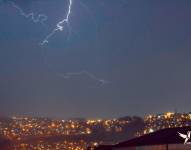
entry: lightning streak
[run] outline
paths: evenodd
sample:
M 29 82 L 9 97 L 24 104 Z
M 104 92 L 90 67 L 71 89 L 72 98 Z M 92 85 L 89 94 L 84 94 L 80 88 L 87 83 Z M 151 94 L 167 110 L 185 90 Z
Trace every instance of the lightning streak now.
M 59 22 L 57 23 L 56 28 L 54 28 L 52 32 L 47 36 L 46 37 L 41 43 L 41 45 L 47 44 L 49 39 L 50 38 L 58 31 L 63 31 L 65 22 L 67 25 L 69 22 L 69 18 L 71 13 L 72 1 L 73 0 L 69 0 L 69 4 L 68 11 L 66 17 L 67 18 L 65 18 Z
M 43 24 L 44 26 L 44 22 L 49 18 L 45 15 L 43 14 L 38 14 L 38 15 L 36 18 L 35 15 L 33 12 L 29 13 L 28 14 L 23 11 L 20 7 L 13 2 L 11 2 L 12 6 L 18 10 L 20 14 L 21 15 L 25 17 L 26 18 L 31 18 L 34 23 L 38 23 L 39 22 Z
M 50 38 L 58 31 L 63 31 L 65 24 L 67 24 L 69 28 L 69 18 L 71 13 L 72 1 L 73 0 L 69 0 L 69 5 L 67 14 L 65 18 L 56 24 L 56 26 L 49 35 L 47 35 L 45 39 L 41 42 L 41 45 L 47 44 L 49 39 Z M 110 83 L 109 82 L 103 79 L 98 78 L 98 77 L 91 73 L 87 71 L 83 71 L 79 72 L 73 72 L 63 73 L 56 74 L 66 79 L 70 79 L 74 76 L 84 76 L 84 75 L 100 84 L 100 85 L 104 85 L 108 83 Z M 40 14 L 36 17 L 34 16 L 36 15 L 32 12 L 28 14 L 26 13 L 18 6 L 13 2 L 11 2 L 12 6 L 18 10 L 20 14 L 26 18 L 31 18 L 34 23 L 38 23 L 39 22 L 43 24 L 47 19 L 48 17 L 46 15 L 42 14 Z
M 80 72 L 70 72 L 63 74 L 59 74 L 59 76 L 66 78 L 64 79 L 69 79 L 73 76 L 76 76 L 85 75 L 90 78 L 94 80 L 102 85 L 104 85 L 108 83 L 109 83 L 109 82 L 103 79 L 101 79 L 97 77 L 93 74 L 87 71 L 82 71 Z

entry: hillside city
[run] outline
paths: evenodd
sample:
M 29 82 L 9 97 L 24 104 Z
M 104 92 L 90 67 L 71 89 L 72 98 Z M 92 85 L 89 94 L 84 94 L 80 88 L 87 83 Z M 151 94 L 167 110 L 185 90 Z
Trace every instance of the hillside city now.
M 161 129 L 187 126 L 191 125 L 191 113 L 183 113 L 168 112 L 161 114 L 149 114 L 143 118 L 135 116 L 133 117 L 128 116 L 126 117 L 115 119 L 78 119 L 64 120 L 44 118 L 26 117 L 0 117 L 0 135 L 5 138 L 8 139 L 14 143 L 13 145 L 15 150 L 26 150 L 30 149 L 39 150 L 59 150 L 63 149 L 74 150 L 83 150 L 88 148 L 86 147 L 95 147 L 100 144 L 113 144 L 130 139 L 131 138 L 141 136 Z

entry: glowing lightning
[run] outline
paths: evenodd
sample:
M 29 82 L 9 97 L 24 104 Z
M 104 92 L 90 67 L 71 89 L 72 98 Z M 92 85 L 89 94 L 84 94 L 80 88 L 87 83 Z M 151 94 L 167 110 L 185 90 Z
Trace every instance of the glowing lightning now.
M 66 79 L 68 79 L 72 77 L 73 76 L 85 75 L 90 78 L 101 84 L 101 85 L 105 85 L 105 84 L 109 83 L 109 82 L 103 79 L 101 79 L 97 77 L 93 74 L 87 71 L 82 71 L 80 72 L 70 72 L 63 74 L 59 74 L 59 76 L 64 77 Z
M 43 45 L 47 43 L 48 43 L 49 38 L 50 38 L 58 31 L 63 31 L 64 25 L 66 22 L 68 25 L 69 21 L 69 17 L 71 13 L 72 1 L 73 0 L 69 0 L 69 6 L 67 14 L 65 19 L 64 19 L 57 23 L 55 30 L 54 28 L 53 30 L 41 43 L 41 45 Z
M 11 2 L 12 6 L 17 9 L 20 13 L 20 14 L 26 18 L 31 18 L 34 23 L 38 23 L 39 22 L 43 24 L 44 26 L 44 23 L 47 19 L 48 17 L 46 15 L 42 14 L 40 14 L 36 17 L 35 18 L 35 14 L 32 12 L 28 14 L 27 14 L 18 6 L 13 2 Z
M 69 23 L 69 19 L 71 12 L 71 8 L 73 3 L 72 1 L 74 0 L 69 0 L 68 12 L 67 13 L 66 18 L 65 18 L 56 24 L 56 26 L 52 31 L 51 33 L 46 36 L 44 40 L 40 43 L 42 45 L 47 44 L 49 39 L 50 38 L 58 31 L 63 31 L 66 22 L 67 26 Z M 79 76 L 84 75 L 91 79 L 95 81 L 100 85 L 104 85 L 108 83 L 110 83 L 109 82 L 103 79 L 98 78 L 98 77 L 91 73 L 87 71 L 82 71 L 80 72 L 70 72 L 62 74 L 60 72 L 58 75 L 63 78 L 68 79 L 72 78 L 72 76 Z M 31 18 L 34 23 L 38 23 L 39 22 L 43 24 L 47 19 L 48 17 L 46 15 L 42 14 L 40 14 L 36 17 L 35 18 L 35 14 L 32 12 L 28 14 L 27 14 L 18 6 L 13 2 L 11 2 L 12 6 L 17 9 L 20 13 L 20 14 L 26 18 Z

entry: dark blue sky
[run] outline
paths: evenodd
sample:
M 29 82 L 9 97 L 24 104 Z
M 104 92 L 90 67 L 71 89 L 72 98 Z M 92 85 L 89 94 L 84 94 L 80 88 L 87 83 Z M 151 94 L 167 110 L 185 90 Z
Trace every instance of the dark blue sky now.
M 53 37 L 49 39 L 49 44 L 41 47 L 39 44 L 52 30 L 58 22 L 65 17 L 68 6 L 68 0 L 57 0 L 56 2 L 51 0 L 30 0 L 26 1 L 18 0 L 14 0 L 15 4 L 22 8 L 24 12 L 28 13 L 33 12 L 46 14 L 48 18 L 44 25 L 37 23 L 20 15 L 17 9 L 12 6 L 9 1 L 0 1 L 0 101 L 0 114 L 5 115 L 24 115 L 45 116 L 66 118 L 71 117 L 117 117 L 127 115 L 142 115 L 150 113 L 159 113 L 165 111 L 170 111 L 175 109 L 185 112 L 190 111 L 191 99 L 191 21 L 191 1 L 187 0 L 95 0 L 73 0 L 72 11 L 70 18 L 70 33 L 67 26 L 63 32 L 57 32 Z M 78 73 L 84 71 L 88 72 L 95 76 L 95 78 L 84 73 L 80 74 L 72 75 L 68 78 L 63 77 L 68 73 Z M 97 79 L 103 79 L 110 82 L 103 85 Z

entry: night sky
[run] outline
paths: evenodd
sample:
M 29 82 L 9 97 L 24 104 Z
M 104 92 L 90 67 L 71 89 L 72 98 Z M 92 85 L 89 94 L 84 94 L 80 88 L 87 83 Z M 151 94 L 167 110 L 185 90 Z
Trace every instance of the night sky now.
M 23 115 L 68 118 L 82 117 L 95 118 L 99 118 L 118 117 L 128 115 L 138 115 L 142 116 L 146 114 L 177 110 L 181 112 L 187 112 L 191 111 L 191 23 L 191 0 L 77 0 L 73 0 L 72 11 L 69 21 L 69 28 L 66 25 L 63 32 L 58 32 L 50 39 L 47 45 L 41 46 L 40 43 L 55 27 L 57 23 L 65 17 L 68 10 L 68 0 L 0 0 L 0 115 Z M 15 3 L 26 13 L 35 12 L 36 16 L 41 13 L 48 15 L 48 19 L 44 24 L 38 23 L 34 23 L 31 19 L 20 15 L 18 10 L 13 7 L 11 2 Z M 103 85 L 100 80 L 106 81 Z

